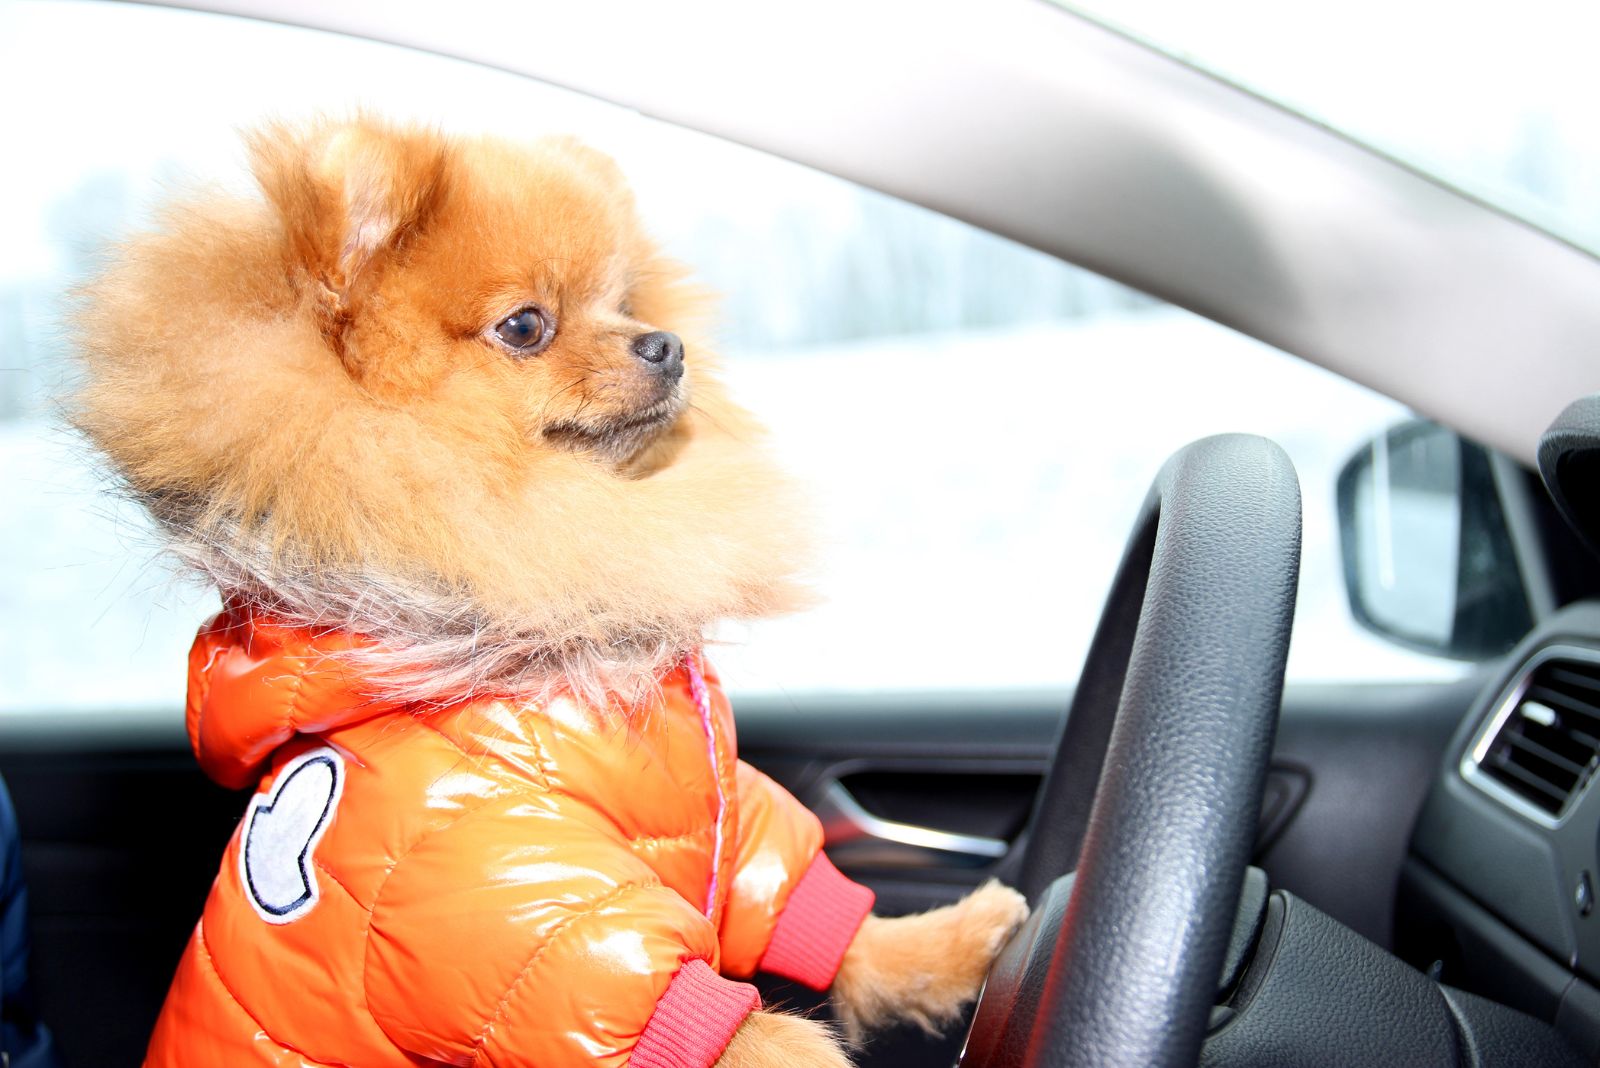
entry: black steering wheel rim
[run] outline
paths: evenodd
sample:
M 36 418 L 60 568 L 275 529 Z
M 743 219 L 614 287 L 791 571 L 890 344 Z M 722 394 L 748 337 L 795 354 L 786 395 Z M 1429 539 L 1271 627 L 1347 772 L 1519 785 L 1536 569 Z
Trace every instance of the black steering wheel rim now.
M 1281 449 L 1262 437 L 1226 435 L 1201 440 L 1176 453 L 1164 466 L 1143 506 L 1110 593 L 1034 819 L 1020 885 L 1036 905 L 1050 881 L 1070 870 L 1076 874 L 1064 911 L 1051 910 L 1060 930 L 1029 928 L 1052 947 L 1021 1059 L 1030 1068 L 1192 1068 L 1197 1065 L 1253 839 L 1278 714 L 1299 570 L 1300 500 L 1294 469 Z M 969 1047 L 994 1048 L 976 1033 L 986 1019 L 981 1003 Z

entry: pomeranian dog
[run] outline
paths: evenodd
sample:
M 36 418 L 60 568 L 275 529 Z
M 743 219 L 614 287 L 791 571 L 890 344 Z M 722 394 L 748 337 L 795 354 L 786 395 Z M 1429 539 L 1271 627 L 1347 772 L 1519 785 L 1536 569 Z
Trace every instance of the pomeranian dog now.
M 628 188 L 611 160 L 566 138 L 519 146 L 358 119 L 264 128 L 248 142 L 263 200 L 214 195 L 171 206 L 154 230 L 126 242 L 79 296 L 77 342 L 84 364 L 73 416 L 177 556 L 220 589 L 225 610 L 202 629 L 189 662 L 188 730 L 201 765 L 226 786 L 255 789 L 181 963 L 149 1048 L 148 1065 L 509 1065 L 840 1066 L 848 1059 L 826 1023 L 765 1010 L 744 978 L 760 968 L 831 992 L 848 1039 L 890 1020 L 945 1025 L 974 997 L 994 955 L 1027 911 L 1019 895 L 991 883 L 955 905 L 905 919 L 871 917 L 872 895 L 828 864 L 817 819 L 736 755 L 731 712 L 700 646 L 715 621 L 766 617 L 799 604 L 806 524 L 754 421 L 725 395 L 696 331 L 703 302 L 642 232 Z

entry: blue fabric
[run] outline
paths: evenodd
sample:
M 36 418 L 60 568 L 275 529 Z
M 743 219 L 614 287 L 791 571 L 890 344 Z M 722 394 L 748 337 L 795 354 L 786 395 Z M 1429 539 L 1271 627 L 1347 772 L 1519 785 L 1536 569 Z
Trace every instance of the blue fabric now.
M 33 993 L 28 975 L 29 939 L 27 925 L 27 895 L 21 863 L 21 838 L 11 798 L 0 780 L 0 1049 L 9 1055 L 9 1068 L 61 1068 L 49 1030 L 38 1021 Z

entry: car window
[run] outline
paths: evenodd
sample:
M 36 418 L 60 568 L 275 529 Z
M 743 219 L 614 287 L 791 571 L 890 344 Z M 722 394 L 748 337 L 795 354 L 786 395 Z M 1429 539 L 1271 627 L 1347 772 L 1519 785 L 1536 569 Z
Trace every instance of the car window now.
M 0 710 L 171 708 L 181 700 L 187 642 L 215 599 L 168 571 L 140 514 L 108 494 L 81 443 L 62 428 L 53 408 L 72 372 L 63 332 L 95 314 L 62 299 L 107 241 L 140 225 L 166 191 L 205 181 L 247 188 L 236 130 L 262 118 L 367 107 L 456 129 L 519 136 L 572 131 L 619 157 L 656 234 L 723 297 L 719 343 L 735 393 L 771 424 L 783 455 L 814 487 L 826 542 L 816 609 L 795 618 L 723 630 L 713 649 L 733 690 L 772 692 L 1066 686 L 1075 678 L 1130 522 L 1162 459 L 1192 438 L 1226 430 L 1267 434 L 1288 449 L 1302 476 L 1306 515 L 1305 568 L 1289 675 L 1298 680 L 1416 679 L 1457 675 L 1461 665 L 1390 646 L 1353 624 L 1341 582 L 1333 487 L 1343 460 L 1406 413 L 1395 402 L 1226 329 L 995 236 L 815 172 L 530 81 L 425 54 L 298 29 L 138 5 L 0 3 L 0 91 L 32 104 L 0 113 L 6 144 L 27 146 L 0 179 L 0 495 Z
M 1448 4 L 1435 0 L 1348 0 L 1287 4 L 1277 0 L 1216 0 L 1202 5 L 1179 0 L 1056 0 L 1283 104 L 1590 249 L 1600 253 L 1600 204 L 1593 192 L 1600 179 L 1600 144 L 1591 110 L 1600 82 L 1590 45 L 1600 31 L 1600 8 L 1561 0 L 1527 0 L 1518 4 Z

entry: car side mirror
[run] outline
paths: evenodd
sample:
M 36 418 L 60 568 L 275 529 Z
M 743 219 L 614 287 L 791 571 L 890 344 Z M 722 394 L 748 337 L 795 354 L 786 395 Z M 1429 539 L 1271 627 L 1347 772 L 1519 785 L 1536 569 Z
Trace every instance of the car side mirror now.
M 1487 450 L 1436 424 L 1414 419 L 1391 428 L 1357 451 L 1343 467 L 1337 483 L 1337 501 L 1345 583 L 1352 615 L 1363 627 L 1397 644 L 1430 654 L 1468 660 L 1486 659 L 1509 650 L 1532 626 L 1532 614 Z

